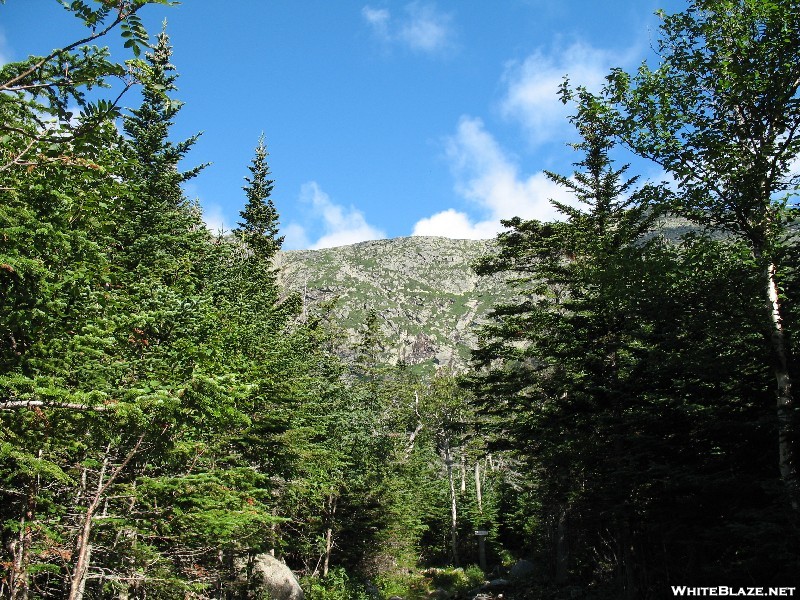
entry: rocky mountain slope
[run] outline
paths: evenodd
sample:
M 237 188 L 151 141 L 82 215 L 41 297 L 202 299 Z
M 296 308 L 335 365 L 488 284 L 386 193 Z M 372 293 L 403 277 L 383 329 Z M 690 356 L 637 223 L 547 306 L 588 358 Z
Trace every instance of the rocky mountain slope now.
M 433 237 L 409 237 L 386 240 L 376 240 L 330 249 L 281 252 L 276 259 L 282 285 L 288 290 L 299 292 L 305 299 L 308 310 L 313 311 L 323 303 L 335 300 L 334 315 L 351 345 L 355 343 L 370 310 L 375 310 L 383 333 L 387 340 L 386 353 L 393 362 L 402 361 L 412 365 L 446 366 L 458 370 L 466 367 L 470 349 L 476 342 L 475 325 L 481 321 L 494 303 L 510 294 L 499 278 L 478 277 L 471 268 L 474 262 L 492 250 L 494 242 L 486 240 L 457 240 Z
M 329 249 L 280 252 L 276 259 L 280 282 L 287 291 L 297 292 L 303 296 L 307 309 L 313 313 L 322 305 L 334 301 L 333 317 L 344 333 L 343 354 L 358 341 L 369 311 L 375 309 L 386 341 L 386 355 L 390 361 L 436 368 L 449 367 L 458 371 L 467 367 L 470 351 L 476 344 L 476 327 L 495 303 L 512 300 L 513 294 L 502 277 L 477 277 L 472 264 L 495 249 L 495 240 L 458 240 L 436 237 L 407 237 L 372 241 Z M 695 228 L 684 219 L 665 217 L 647 238 L 657 235 L 674 241 Z

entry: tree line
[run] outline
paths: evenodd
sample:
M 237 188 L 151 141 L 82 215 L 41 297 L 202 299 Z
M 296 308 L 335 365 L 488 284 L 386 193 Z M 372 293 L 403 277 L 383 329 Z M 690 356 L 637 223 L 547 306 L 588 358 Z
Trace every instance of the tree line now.
M 151 39 L 138 14 L 147 4 L 169 4 L 168 0 L 61 3 L 86 26 L 86 37 L 55 52 L 0 66 L 0 521 L 2 528 L 0 596 L 12 598 L 252 598 L 261 592 L 252 576 L 252 563 L 260 554 L 275 554 L 299 573 L 310 598 L 424 597 L 431 579 L 420 568 L 479 562 L 475 529 L 487 530 L 490 567 L 528 556 L 537 567 L 519 594 L 643 598 L 668 596 L 668 585 L 791 585 L 800 569 L 795 405 L 798 253 L 796 194 L 800 120 L 800 8 L 794 0 L 693 0 L 682 13 L 662 16 L 656 69 L 644 63 L 634 75 L 614 69 L 599 92 L 566 81 L 559 92 L 579 136 L 574 174 L 548 173 L 576 202 L 556 205 L 564 219 L 554 222 L 509 220 L 494 253 L 475 266 L 480 274 L 507 274 L 517 300 L 494 307 L 468 374 L 428 374 L 386 361 L 378 314 L 369 314 L 348 362 L 339 358 L 344 341 L 325 305 L 309 316 L 300 298 L 281 289 L 272 262 L 282 243 L 265 140 L 259 139 L 245 179 L 241 220 L 230 236 L 212 235 L 181 186 L 205 167 L 180 170 L 197 138 L 173 141 L 170 131 L 181 109 L 167 31 Z M 643 182 L 614 160 L 621 148 L 661 165 L 668 183 Z M 131 56 L 122 64 L 95 42 L 118 34 Z M 123 110 L 124 92 L 141 89 L 141 105 Z M 690 224 L 682 237 L 664 235 L 665 223 Z
M 1 67 L 0 240 L 0 521 L 2 525 L 0 596 L 12 598 L 249 598 L 258 593 L 251 566 L 258 554 L 272 553 L 319 584 L 317 596 L 346 579 L 342 567 L 372 573 L 413 567 L 423 535 L 432 535 L 429 553 L 441 553 L 437 526 L 449 533 L 447 484 L 437 449 L 454 386 L 435 389 L 407 369 L 385 367 L 374 323 L 366 325 L 352 365 L 335 358 L 341 339 L 326 314 L 306 318 L 299 297 L 280 291 L 272 261 L 282 244 L 263 135 L 246 172 L 241 220 L 230 236 L 212 235 L 181 186 L 205 166 L 180 170 L 197 138 L 174 141 L 170 131 L 181 110 L 170 41 L 165 31 L 151 40 L 138 14 L 146 5 L 168 3 L 133 0 L 110 3 L 68 2 L 63 5 L 88 28 L 85 38 L 51 53 Z M 117 32 L 132 55 L 124 64 L 113 61 L 107 49 L 93 44 Z M 136 86 L 141 92 L 140 106 L 122 109 L 123 92 Z
M 524 463 L 524 494 L 515 497 L 518 513 L 510 513 L 506 531 L 526 531 L 532 538 L 517 541 L 546 563 L 555 582 L 594 582 L 615 598 L 669 597 L 668 581 L 710 586 L 723 580 L 746 586 L 797 582 L 798 565 L 797 411 L 794 386 L 797 376 L 797 204 L 800 109 L 800 21 L 797 2 L 695 0 L 681 13 L 662 16 L 655 68 L 644 62 L 634 74 L 613 69 L 598 92 L 564 80 L 559 96 L 575 110 L 571 119 L 578 132 L 576 171 L 570 176 L 548 172 L 549 178 L 571 192 L 576 204 L 554 203 L 565 219 L 554 224 L 512 219 L 499 237 L 500 253 L 481 262 L 480 272 L 511 274 L 521 300 L 497 307 L 475 358 L 476 372 L 470 377 L 486 434 Z M 620 147 L 663 168 L 665 183 L 643 183 L 612 159 Z M 664 225 L 681 223 L 691 230 L 683 236 L 664 236 Z

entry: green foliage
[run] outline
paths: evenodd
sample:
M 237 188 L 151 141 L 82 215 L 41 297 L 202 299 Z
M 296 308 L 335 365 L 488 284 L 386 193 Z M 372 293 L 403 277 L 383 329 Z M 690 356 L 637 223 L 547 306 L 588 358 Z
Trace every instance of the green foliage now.
M 284 238 L 278 235 L 279 231 L 278 215 L 271 196 L 275 181 L 268 179 L 270 171 L 267 161 L 267 152 L 262 135 L 257 146 L 252 163 L 248 168 L 251 173 L 251 177 L 245 177 L 247 184 L 244 188 L 247 198 L 245 207 L 241 214 L 243 222 L 239 223 L 239 228 L 234 230 L 234 234 L 245 243 L 249 250 L 261 261 L 270 261 L 280 249 Z
M 681 191 L 678 200 L 681 210 L 701 220 L 736 233 L 758 247 L 782 237 L 787 192 L 793 195 L 799 179 L 789 165 L 800 150 L 797 128 L 800 123 L 800 110 L 797 105 L 798 83 L 797 47 L 800 33 L 794 2 L 739 2 L 704 0 L 691 3 L 686 11 L 663 17 L 659 42 L 661 65 L 653 71 L 644 64 L 634 76 L 615 69 L 602 96 L 611 112 L 621 138 L 638 154 L 652 158 L 677 178 Z
M 762 275 L 765 302 L 761 312 L 770 346 L 770 356 L 765 358 L 776 378 L 778 463 L 789 504 L 800 511 L 800 486 L 795 457 L 797 409 L 792 385 L 796 376 L 796 361 L 791 334 L 783 327 L 788 315 L 780 294 L 783 248 L 797 243 L 791 231 L 800 176 L 792 165 L 800 151 L 798 95 L 800 24 L 794 2 L 698 0 L 681 13 L 663 16 L 659 45 L 661 64 L 655 71 L 645 64 L 632 76 L 618 69 L 612 72 L 602 93 L 590 101 L 598 103 L 624 143 L 639 155 L 653 159 L 675 178 L 677 189 L 672 209 L 698 223 L 729 233 L 744 242 L 752 255 L 747 268 Z
M 485 582 L 485 576 L 482 570 L 476 565 L 470 565 L 464 569 L 460 568 L 450 569 L 436 569 L 429 571 L 431 578 L 431 583 L 434 588 L 440 588 L 454 595 L 461 595 L 479 587 Z
M 335 568 L 326 577 L 322 578 L 311 577 L 304 580 L 304 590 L 307 590 L 306 597 L 310 600 L 368 600 L 372 598 L 366 587 L 355 579 L 343 568 Z
M 147 4 L 171 4 L 170 0 L 125 0 L 115 3 L 95 1 L 96 8 L 81 0 L 60 0 L 61 4 L 90 30 L 87 36 L 52 52 L 46 56 L 32 56 L 22 62 L 10 63 L 0 66 L 0 137 L 3 141 L 2 169 L 30 167 L 56 161 L 70 160 L 69 154 L 62 151 L 66 145 L 77 151 L 100 147 L 96 133 L 101 124 L 120 115 L 118 104 L 125 91 L 138 82 L 132 74 L 139 62 L 133 58 L 129 64 L 133 69 L 112 61 L 108 49 L 92 45 L 118 27 L 126 46 L 137 56 L 148 43 L 148 36 L 137 13 Z M 87 92 L 99 88 L 111 88 L 111 81 L 118 81 L 121 91 L 110 96 L 87 101 Z M 70 109 L 76 105 L 80 112 L 77 119 Z
M 19 598 L 35 588 L 47 597 L 66 589 L 73 598 L 83 586 L 94 594 L 104 585 L 122 594 L 138 588 L 154 597 L 225 588 L 228 573 L 216 549 L 230 554 L 265 552 L 277 546 L 277 526 L 287 522 L 274 495 L 286 486 L 276 475 L 300 482 L 307 458 L 322 466 L 318 429 L 310 424 L 314 413 L 292 414 L 302 404 L 320 407 L 333 392 L 337 371 L 319 357 L 311 330 L 287 331 L 298 304 L 292 298 L 278 305 L 274 286 L 265 303 L 241 305 L 225 293 L 254 273 L 225 244 L 214 244 L 201 222 L 198 209 L 186 200 L 179 186 L 198 172 L 177 170 L 196 138 L 174 144 L 168 135 L 181 104 L 169 97 L 176 82 L 168 36 L 162 32 L 152 50 L 132 65 L 144 87 L 142 106 L 124 117 L 125 139 L 116 132 L 113 104 L 82 105 L 84 129 L 72 129 L 55 99 L 5 87 L 2 106 L 31 127 L 29 139 L 4 138 L 3 154 L 11 160 L 0 172 L 9 201 L 0 207 L 3 234 L 0 344 L 3 446 L 0 461 L 4 563 L 3 595 Z M 143 3 L 120 4 L 122 35 L 136 54 L 145 34 L 132 10 Z M 91 27 L 101 27 L 110 10 L 78 2 L 68 7 Z M 54 146 L 39 118 L 38 114 L 59 114 L 66 122 Z M 105 51 L 85 52 L 85 72 L 123 72 L 104 63 Z M 25 75 L 28 63 L 3 67 L 13 77 L 47 78 L 46 61 Z M 111 583 L 86 578 L 100 564 Z M 27 160 L 37 144 L 46 144 L 46 153 Z M 274 278 L 248 282 L 251 290 Z M 66 90 L 74 100 L 81 90 Z M 234 313 L 251 321 L 233 321 Z
M 252 593 L 237 564 L 271 551 L 302 573 L 309 598 L 425 597 L 437 586 L 459 595 L 480 585 L 485 575 L 477 568 L 416 570 L 421 566 L 478 561 L 475 529 L 487 529 L 489 563 L 512 564 L 512 553 L 532 554 L 558 584 L 571 581 L 608 597 L 645 597 L 672 581 L 781 582 L 798 571 L 797 518 L 790 510 L 794 430 L 791 385 L 798 369 L 793 348 L 798 319 L 797 210 L 788 202 L 798 183 L 788 167 L 797 152 L 797 16 L 786 3 L 701 1 L 664 20 L 661 67 L 631 76 L 615 70 L 600 97 L 564 83 L 562 100 L 575 103 L 581 157 L 572 176 L 547 175 L 572 193 L 579 205 L 556 204 L 566 220 L 553 223 L 512 219 L 478 272 L 510 275 L 515 300 L 496 305 L 465 388 L 450 372 L 427 378 L 404 365 L 387 365 L 390 345 L 380 328 L 383 306 L 364 306 L 354 351 L 346 353 L 330 313 L 311 318 L 277 283 L 274 259 L 282 244 L 263 136 L 246 177 L 243 219 L 232 238 L 212 238 L 180 186 L 202 169 L 178 170 L 197 137 L 174 143 L 169 135 L 180 110 L 169 38 L 163 31 L 152 46 L 137 13 L 148 1 L 94 2 L 61 2 L 88 27 L 88 37 L 57 52 L 0 67 L 0 456 L 0 595 L 11 599 L 61 597 L 239 598 Z M 615 138 L 675 174 L 676 189 L 638 184 L 610 160 Z M 668 241 L 653 230 L 656 221 L 676 214 L 716 228 Z M 114 81 L 142 85 L 142 105 L 122 115 L 116 97 L 91 92 Z M 116 27 L 133 56 L 125 66 L 110 61 L 108 50 L 89 45 Z M 465 314 L 472 306 L 456 293 L 442 294 L 420 275 L 417 292 Z M 779 375 L 779 411 L 773 412 L 772 376 Z M 777 432 L 783 486 L 772 463 Z M 769 315 L 762 309 L 765 280 L 771 290 Z
M 570 189 L 589 210 L 558 206 L 569 218 L 565 223 L 509 221 L 510 232 L 500 235 L 500 254 L 479 266 L 484 272 L 511 271 L 524 300 L 497 307 L 475 360 L 483 370 L 471 380 L 483 414 L 482 427 L 495 437 L 491 446 L 525 462 L 515 499 L 503 507 L 502 538 L 523 541 L 511 529 L 529 528 L 528 547 L 549 563 L 553 578 L 601 582 L 620 596 L 637 597 L 659 581 L 689 580 L 722 573 L 735 579 L 744 567 L 768 579 L 790 571 L 797 551 L 782 544 L 773 562 L 759 562 L 747 516 L 758 512 L 762 532 L 786 521 L 786 513 L 775 509 L 774 479 L 741 455 L 745 448 L 768 448 L 769 426 L 756 415 L 768 402 L 757 271 L 747 268 L 751 261 L 747 246 L 732 240 L 696 235 L 671 243 L 652 236 L 645 237 L 665 196 L 662 191 L 645 188 L 630 194 L 631 181 L 620 182 L 624 170 L 613 170 L 607 156 L 614 123 L 597 100 L 579 89 L 576 123 L 584 141 L 576 146 L 586 157 L 576 164 L 584 170 L 569 178 L 551 174 L 551 178 Z M 734 557 L 719 558 L 722 546 L 750 549 Z M 748 491 L 738 504 L 722 501 L 735 488 Z M 688 557 L 703 555 L 702 565 Z M 658 538 L 662 553 L 652 544 Z

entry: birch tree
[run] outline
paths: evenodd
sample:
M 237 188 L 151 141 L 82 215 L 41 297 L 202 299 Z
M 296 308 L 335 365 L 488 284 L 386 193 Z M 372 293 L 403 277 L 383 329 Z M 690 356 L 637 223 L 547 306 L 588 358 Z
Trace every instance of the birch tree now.
M 608 75 L 608 83 L 599 97 L 622 142 L 639 155 L 653 160 L 674 177 L 679 191 L 673 209 L 700 224 L 732 235 L 748 244 L 754 269 L 760 271 L 763 283 L 763 315 L 776 385 L 778 466 L 793 508 L 800 508 L 800 494 L 794 445 L 795 395 L 794 353 L 785 326 L 787 318 L 781 286 L 788 266 L 779 260 L 790 240 L 790 224 L 798 216 L 794 200 L 800 181 L 795 162 L 800 151 L 800 4 L 795 0 L 694 0 L 685 11 L 669 16 L 662 13 L 661 35 L 658 42 L 659 66 L 652 70 L 645 62 L 633 76 L 618 68 Z

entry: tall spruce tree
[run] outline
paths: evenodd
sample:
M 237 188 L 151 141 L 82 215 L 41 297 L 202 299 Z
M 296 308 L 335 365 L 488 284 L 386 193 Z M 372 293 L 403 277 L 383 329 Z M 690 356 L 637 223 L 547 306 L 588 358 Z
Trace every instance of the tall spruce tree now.
M 631 407 L 637 403 L 637 385 L 631 378 L 639 362 L 635 349 L 639 323 L 631 318 L 630 289 L 641 271 L 642 237 L 651 227 L 656 216 L 649 203 L 650 187 L 635 189 L 637 178 L 623 179 L 627 167 L 615 168 L 609 154 L 612 149 L 611 130 L 592 105 L 581 110 L 573 120 L 582 138 L 574 147 L 584 155 L 571 178 L 548 172 L 549 178 L 571 191 L 579 206 L 553 202 L 567 220 L 562 223 L 543 223 L 514 219 L 505 223 L 512 230 L 499 236 L 500 253 L 480 264 L 479 273 L 511 272 L 522 301 L 495 307 L 492 324 L 484 328 L 482 345 L 475 353 L 476 364 L 484 371 L 472 380 L 488 424 L 494 424 L 495 448 L 509 445 L 529 462 L 534 472 L 544 472 L 546 479 L 536 483 L 547 510 L 543 520 L 552 522 L 556 580 L 566 580 L 568 563 L 566 545 L 559 541 L 568 522 L 574 521 L 576 529 L 584 528 L 589 506 L 603 507 L 602 528 L 608 531 L 615 548 L 617 579 L 625 597 L 638 597 L 631 556 L 629 495 L 634 484 L 629 475 L 637 469 L 629 439 Z
M 182 103 L 170 97 L 170 93 L 176 90 L 177 73 L 170 61 L 173 51 L 165 28 L 158 36 L 152 51 L 146 53 L 140 76 L 144 81 L 141 106 L 124 118 L 124 129 L 130 140 L 128 147 L 133 155 L 132 168 L 126 179 L 131 191 L 128 196 L 127 215 L 118 234 L 121 266 L 130 273 L 139 270 L 139 276 L 149 277 L 155 272 L 166 278 L 162 283 L 172 285 L 191 273 L 199 261 L 207 235 L 198 210 L 186 198 L 180 185 L 195 177 L 206 165 L 201 165 L 184 172 L 178 169 L 179 162 L 185 157 L 197 140 L 197 135 L 176 143 L 169 140 L 169 134 Z
M 279 235 L 279 216 L 271 197 L 275 181 L 268 179 L 270 171 L 267 161 L 268 155 L 262 134 L 255 150 L 255 155 L 248 169 L 252 175 L 245 178 L 246 184 L 243 188 L 246 199 L 245 208 L 239 213 L 243 219 L 233 233 L 238 245 L 228 247 L 230 271 L 224 285 L 226 289 L 223 296 L 236 307 L 230 317 L 235 335 L 230 339 L 231 343 L 238 345 L 244 356 L 255 358 L 267 349 L 271 335 L 283 328 L 299 309 L 299 299 L 293 295 L 280 302 L 274 258 L 281 247 L 284 237 Z
M 268 154 L 262 134 L 257 145 L 252 163 L 248 166 L 251 176 L 245 178 L 247 185 L 243 188 L 246 194 L 247 201 L 245 207 L 240 213 L 243 220 L 234 232 L 261 261 L 270 261 L 280 249 L 285 238 L 279 235 L 279 217 L 271 196 L 274 186 L 274 180 L 269 179 L 270 171 L 267 161 Z

